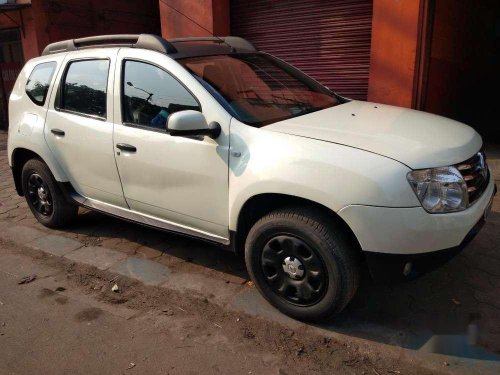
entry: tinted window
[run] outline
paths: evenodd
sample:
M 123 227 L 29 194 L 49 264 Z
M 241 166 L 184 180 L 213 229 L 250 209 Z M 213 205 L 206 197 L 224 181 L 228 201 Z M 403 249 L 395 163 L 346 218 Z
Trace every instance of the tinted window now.
M 72 62 L 69 66 L 64 80 L 61 105 L 61 109 L 101 117 L 106 117 L 106 99 L 109 64 L 109 60 L 87 60 L 83 61 Z
M 50 84 L 53 75 L 56 67 L 56 62 L 49 62 L 37 65 L 33 70 L 27 82 L 26 87 L 26 92 L 28 96 L 35 104 L 40 105 L 44 105 Z
M 230 55 L 221 55 L 186 58 L 178 61 L 182 64 L 196 76 L 207 84 L 223 98 L 239 120 L 253 126 L 259 127 L 264 125 L 313 112 L 340 104 L 342 103 L 332 92 L 294 68 L 285 63 L 265 54 L 232 54 Z
M 184 110 L 201 110 L 198 103 L 185 87 L 168 73 L 161 69 L 149 64 L 133 61 L 126 61 L 124 67 L 124 78 L 122 84 L 122 98 L 123 120 L 126 123 L 140 125 L 160 129 L 165 129 L 168 116 L 173 113 Z

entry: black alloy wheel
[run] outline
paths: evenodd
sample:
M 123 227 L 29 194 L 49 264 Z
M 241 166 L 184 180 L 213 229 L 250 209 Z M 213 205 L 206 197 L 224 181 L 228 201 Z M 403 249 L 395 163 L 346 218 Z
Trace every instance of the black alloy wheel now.
M 259 219 L 250 229 L 245 242 L 245 260 L 250 277 L 261 294 L 275 307 L 291 317 L 306 321 L 318 321 L 331 319 L 343 309 L 353 297 L 359 283 L 358 246 L 346 233 L 344 227 L 326 212 L 314 208 L 297 206 L 298 207 L 284 207 L 271 212 Z
M 263 249 L 261 259 L 262 270 L 271 289 L 276 293 L 289 302 L 301 306 L 309 306 L 315 304 L 324 296 L 328 283 L 328 276 L 325 270 L 324 262 L 314 249 L 311 248 L 303 239 L 287 234 L 283 234 L 273 237 L 266 243 Z
M 34 172 L 28 177 L 27 187 L 28 187 L 27 197 L 30 201 L 34 209 L 41 215 L 49 218 L 53 211 L 53 201 L 48 187 L 41 176 L 38 173 Z
M 42 224 L 50 228 L 59 228 L 63 227 L 70 222 L 77 216 L 78 210 L 78 206 L 66 199 L 62 191 L 47 165 L 41 159 L 30 159 L 23 165 L 21 173 L 21 182 L 24 196 L 30 209 L 37 220 Z

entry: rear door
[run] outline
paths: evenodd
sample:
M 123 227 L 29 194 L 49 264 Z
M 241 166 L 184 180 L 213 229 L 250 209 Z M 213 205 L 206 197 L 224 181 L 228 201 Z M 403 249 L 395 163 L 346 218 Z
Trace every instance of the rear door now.
M 67 55 L 64 67 L 59 72 L 46 119 L 45 138 L 49 146 L 77 192 L 85 197 L 123 207 L 127 207 L 123 194 L 114 156 L 113 139 L 113 78 L 117 49 L 96 49 L 92 50 L 74 52 Z

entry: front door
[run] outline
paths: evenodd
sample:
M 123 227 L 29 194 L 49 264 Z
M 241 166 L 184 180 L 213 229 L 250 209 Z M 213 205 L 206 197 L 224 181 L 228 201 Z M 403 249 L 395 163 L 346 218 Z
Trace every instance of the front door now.
M 193 77 L 176 62 L 168 57 L 153 51 L 136 51 L 132 49 L 123 49 L 119 51 L 115 83 L 115 128 L 114 139 L 116 159 L 126 201 L 133 211 L 166 221 L 179 227 L 183 231 L 187 230 L 224 243 L 228 238 L 228 170 L 229 128 L 230 118 Z M 169 135 L 166 130 L 168 116 L 175 112 L 189 109 L 203 112 L 208 122 L 218 121 L 222 128 L 222 135 L 215 140 L 205 137 L 198 138 L 176 137 Z
M 113 76 L 117 50 L 95 50 L 71 53 L 66 59 L 64 68 L 59 72 L 49 105 L 44 132 L 46 141 L 77 192 L 85 197 L 122 207 L 126 206 L 114 156 L 113 139 L 113 102 L 112 97 L 113 85 L 108 78 Z

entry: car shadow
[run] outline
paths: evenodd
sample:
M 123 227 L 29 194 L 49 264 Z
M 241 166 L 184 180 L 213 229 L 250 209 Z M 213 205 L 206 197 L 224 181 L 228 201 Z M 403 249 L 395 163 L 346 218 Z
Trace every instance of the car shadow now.
M 457 356 L 463 358 L 500 361 L 500 337 L 500 299 L 500 229 L 500 212 L 492 212 L 484 228 L 465 250 L 444 266 L 418 279 L 404 283 L 388 285 L 375 283 L 368 278 L 364 278 L 357 294 L 345 310 L 330 323 L 314 325 L 329 331 L 377 342 L 409 349 Z M 219 247 L 200 241 L 142 226 L 94 212 L 87 211 L 79 215 L 78 219 L 67 231 L 77 233 L 84 241 L 98 241 L 124 238 L 129 246 L 139 248 L 145 245 L 179 261 L 190 263 L 202 269 L 216 271 L 229 276 L 234 276 L 244 281 L 249 279 L 243 259 Z
M 475 239 L 456 257 L 442 267 L 413 281 L 391 285 L 379 284 L 365 280 L 350 304 L 333 322 L 319 327 L 335 332 L 410 349 L 457 356 L 463 358 L 500 361 L 500 258 L 500 213 L 492 212 L 487 223 Z
M 215 271 L 245 280 L 249 279 L 243 259 L 235 254 L 220 246 L 210 244 L 200 240 L 163 231 L 127 221 L 93 211 L 84 210 L 72 224 L 65 229 L 66 232 L 76 233 L 79 240 L 89 246 L 106 246 L 106 240 L 115 240 L 116 244 L 112 248 L 119 249 L 132 254 L 140 249 L 145 247 L 151 249 L 161 255 L 170 258 L 172 264 L 187 263 L 200 266 L 199 269 L 206 269 Z

